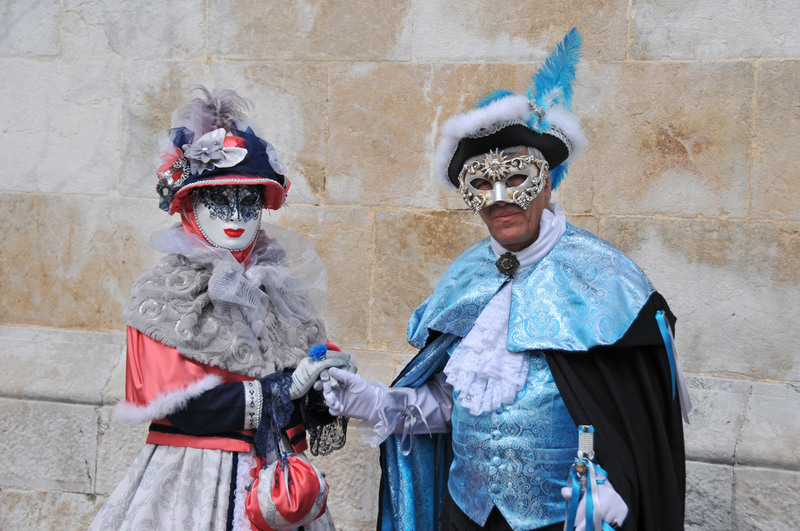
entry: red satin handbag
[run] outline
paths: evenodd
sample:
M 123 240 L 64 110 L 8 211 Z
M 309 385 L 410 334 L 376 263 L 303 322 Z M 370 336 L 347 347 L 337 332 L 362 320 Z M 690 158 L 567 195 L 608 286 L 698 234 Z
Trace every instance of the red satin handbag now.
M 250 487 L 245 506 L 246 512 L 254 527 L 260 531 L 276 531 L 295 528 L 310 523 L 324 513 L 329 489 L 323 472 L 318 469 L 302 454 L 284 452 L 282 457 L 270 464 L 262 466 Z

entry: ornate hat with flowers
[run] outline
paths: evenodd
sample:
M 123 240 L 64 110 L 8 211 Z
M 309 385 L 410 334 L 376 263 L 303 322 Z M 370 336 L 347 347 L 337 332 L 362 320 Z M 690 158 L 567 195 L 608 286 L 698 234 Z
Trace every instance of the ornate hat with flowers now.
M 245 112 L 251 105 L 232 90 L 218 90 L 210 91 L 203 87 L 195 87 L 203 94 L 174 112 L 169 136 L 162 147 L 161 164 L 156 173 L 158 179 L 157 190 L 160 200 L 160 208 L 171 214 L 180 210 L 184 198 L 195 188 L 202 186 L 235 185 L 260 185 L 264 188 L 264 208 L 277 209 L 285 202 L 290 183 L 285 176 L 285 168 L 276 150 L 268 142 L 257 136 L 251 127 L 247 125 Z
M 586 146 L 587 141 L 578 121 L 572 113 L 571 104 L 576 67 L 581 57 L 581 36 L 574 27 L 549 56 L 536 74 L 532 76 L 532 82 L 525 96 L 503 90 L 487 95 L 470 111 L 452 117 L 444 123 L 435 161 L 435 170 L 444 184 L 459 187 L 459 175 L 465 162 L 471 157 L 514 146 L 530 146 L 540 150 L 549 165 L 552 189 L 556 189 L 566 173 L 568 164 L 576 159 Z

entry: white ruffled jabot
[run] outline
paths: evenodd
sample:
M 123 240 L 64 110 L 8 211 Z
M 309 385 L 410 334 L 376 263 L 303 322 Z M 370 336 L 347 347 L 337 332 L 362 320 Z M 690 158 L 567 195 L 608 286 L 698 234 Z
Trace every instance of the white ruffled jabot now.
M 507 352 L 506 345 L 511 295 L 511 283 L 506 283 L 503 287 L 491 300 L 476 321 L 475 325 L 454 351 L 444 370 L 448 381 L 459 394 L 457 400 L 460 405 L 466 408 L 474 415 L 496 410 L 501 406 L 513 402 L 518 391 L 524 387 L 527 376 L 529 356 Z
M 530 358 L 526 353 L 512 353 L 506 349 L 512 286 L 512 281 L 503 286 L 482 311 L 471 330 L 454 351 L 444 369 L 448 381 L 459 394 L 457 400 L 460 405 L 468 409 L 473 416 L 495 410 L 514 401 L 516 394 L 525 386 Z M 553 203 L 553 211 L 544 210 L 540 222 L 540 235 L 532 245 L 515 254 L 520 262 L 519 271 L 535 264 L 551 251 L 566 230 L 566 219 L 559 204 Z M 491 244 L 497 258 L 507 251 L 491 237 Z

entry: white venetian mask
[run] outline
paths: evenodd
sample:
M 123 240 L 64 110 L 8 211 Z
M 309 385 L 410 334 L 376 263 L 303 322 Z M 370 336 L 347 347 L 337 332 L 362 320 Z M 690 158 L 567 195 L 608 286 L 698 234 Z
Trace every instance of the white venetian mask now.
M 201 232 L 208 242 L 215 246 L 232 251 L 239 251 L 248 247 L 256 237 L 260 226 L 263 198 L 262 188 L 258 186 L 236 185 L 226 185 L 222 186 L 205 186 L 197 188 L 192 192 L 193 207 L 196 220 Z

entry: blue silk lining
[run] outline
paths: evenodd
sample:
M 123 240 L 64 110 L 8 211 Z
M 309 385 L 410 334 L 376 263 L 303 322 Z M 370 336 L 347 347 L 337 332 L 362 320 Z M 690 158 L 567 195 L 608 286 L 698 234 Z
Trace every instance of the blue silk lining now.
M 658 310 L 655 315 L 666 349 L 669 361 L 671 374 L 672 392 L 672 399 L 675 400 L 677 388 L 676 383 L 676 363 L 673 350 L 672 338 L 668 324 L 665 316 L 663 310 Z

